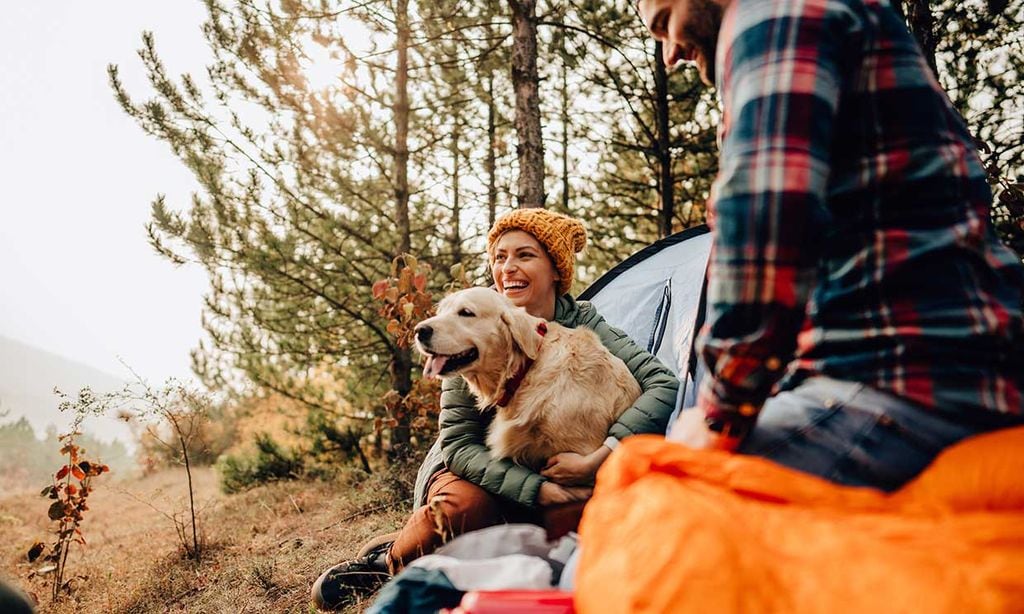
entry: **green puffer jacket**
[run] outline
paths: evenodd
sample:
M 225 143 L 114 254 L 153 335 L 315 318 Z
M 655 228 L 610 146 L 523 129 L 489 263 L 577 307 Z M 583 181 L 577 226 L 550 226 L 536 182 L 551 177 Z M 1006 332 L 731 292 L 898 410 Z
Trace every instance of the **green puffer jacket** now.
M 460 377 L 446 380 L 442 387 L 439 437 L 425 459 L 417 475 L 415 494 L 417 505 L 426 505 L 426 483 L 434 473 L 444 468 L 492 493 L 526 506 L 536 507 L 540 486 L 547 479 L 535 472 L 505 459 L 492 459 L 486 444 L 486 433 L 494 411 L 478 411 L 475 395 L 470 392 L 464 380 Z M 585 326 L 595 331 L 605 347 L 626 364 L 640 385 L 643 393 L 610 429 L 609 434 L 617 439 L 640 433 L 664 433 L 675 404 L 679 382 L 674 374 L 655 357 L 637 345 L 624 333 L 608 324 L 589 302 L 576 302 L 569 294 L 557 299 L 554 321 L 569 328 Z

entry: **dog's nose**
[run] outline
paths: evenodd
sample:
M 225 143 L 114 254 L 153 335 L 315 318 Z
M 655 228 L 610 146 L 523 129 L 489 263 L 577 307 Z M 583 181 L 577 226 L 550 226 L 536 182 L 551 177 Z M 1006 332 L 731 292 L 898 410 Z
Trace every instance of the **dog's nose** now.
M 424 344 L 428 343 L 432 335 L 433 331 L 432 327 L 428 325 L 421 325 L 416 328 L 415 334 L 417 339 L 420 343 Z

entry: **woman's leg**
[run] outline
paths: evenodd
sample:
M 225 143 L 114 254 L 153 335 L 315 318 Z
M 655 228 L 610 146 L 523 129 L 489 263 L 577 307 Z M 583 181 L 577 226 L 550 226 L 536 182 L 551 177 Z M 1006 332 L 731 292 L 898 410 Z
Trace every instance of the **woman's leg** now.
M 471 531 L 503 523 L 505 518 L 499 498 L 446 470 L 442 470 L 432 476 L 427 488 L 427 499 L 429 503 L 416 509 L 398 535 L 389 552 L 388 563 L 392 573 L 396 573 L 413 560 L 423 555 L 431 553 L 452 537 Z
M 355 595 L 368 593 L 376 590 L 405 565 L 422 555 L 431 553 L 450 537 L 503 522 L 505 518 L 498 499 L 477 486 L 443 470 L 432 476 L 427 488 L 427 499 L 435 504 L 421 507 L 414 512 L 391 544 L 383 540 L 364 546 L 359 556 L 336 565 L 323 573 L 311 588 L 311 598 L 319 609 L 333 609 L 351 603 Z M 445 534 L 444 538 L 438 531 L 438 521 Z

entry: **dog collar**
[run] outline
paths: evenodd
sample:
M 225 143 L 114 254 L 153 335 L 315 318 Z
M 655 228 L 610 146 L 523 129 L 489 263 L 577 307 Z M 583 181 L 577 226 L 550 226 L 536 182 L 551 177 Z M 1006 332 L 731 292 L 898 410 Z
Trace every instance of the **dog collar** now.
M 501 407 L 506 407 L 518 389 L 534 362 L 534 359 L 527 359 L 523 365 L 512 378 L 506 381 L 503 395 L 495 404 Z M 539 322 L 535 331 L 543 338 L 548 331 L 546 322 Z

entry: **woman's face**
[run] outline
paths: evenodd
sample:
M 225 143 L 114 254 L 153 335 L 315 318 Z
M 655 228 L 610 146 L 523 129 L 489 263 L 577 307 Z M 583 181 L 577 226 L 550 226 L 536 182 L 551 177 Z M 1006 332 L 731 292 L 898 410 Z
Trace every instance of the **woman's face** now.
M 532 315 L 549 319 L 553 318 L 557 284 L 559 277 L 553 263 L 544 248 L 531 234 L 518 230 L 512 230 L 501 235 L 495 243 L 492 252 L 491 270 L 497 289 L 516 305 L 524 308 Z

